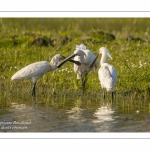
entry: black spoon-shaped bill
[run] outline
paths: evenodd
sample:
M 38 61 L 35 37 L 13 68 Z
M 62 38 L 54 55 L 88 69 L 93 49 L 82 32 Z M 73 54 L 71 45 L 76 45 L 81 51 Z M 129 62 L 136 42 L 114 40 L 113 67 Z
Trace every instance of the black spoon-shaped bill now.
M 81 64 L 79 61 L 69 60 L 71 59 L 77 55 L 78 54 L 72 54 L 72 55 L 68 57 L 59 63 L 57 67 L 59 68 L 65 63 L 68 61 L 70 61 L 78 65 L 82 65 Z M 64 57 L 64 56 L 63 55 L 63 57 Z
M 98 54 L 92 63 L 89 68 L 92 68 L 96 61 L 99 55 L 100 54 Z

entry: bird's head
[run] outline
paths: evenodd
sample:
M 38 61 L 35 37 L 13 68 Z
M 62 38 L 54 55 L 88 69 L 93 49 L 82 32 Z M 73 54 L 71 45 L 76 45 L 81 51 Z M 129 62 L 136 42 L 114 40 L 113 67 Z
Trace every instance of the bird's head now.
M 82 50 L 86 50 L 86 46 L 83 44 L 79 44 L 81 45 L 76 45 L 76 49 L 78 50 L 78 49 Z
M 108 49 L 104 47 L 102 47 L 99 49 L 99 53 L 98 54 L 92 63 L 89 68 L 91 68 L 95 65 L 94 64 L 98 58 L 98 57 L 100 54 L 106 57 L 107 58 L 108 56 L 111 60 L 112 58 Z
M 80 49 L 77 49 L 75 50 L 73 55 L 76 56 L 85 56 L 85 55 L 84 51 Z
M 110 58 L 111 60 L 112 58 L 108 49 L 104 47 L 101 47 L 99 50 L 99 54 L 101 54 L 105 56 Z
M 79 44 L 81 45 L 76 45 L 76 49 L 73 54 L 68 57 L 67 58 L 61 55 L 61 57 L 66 58 L 56 66 L 59 68 L 65 63 L 68 61 L 69 61 L 79 66 L 82 64 L 78 61 L 72 60 L 70 60 L 76 56 L 85 56 L 85 53 L 82 51 L 86 49 L 86 46 L 83 44 Z
M 60 60 L 64 58 L 65 57 L 60 54 L 57 54 L 52 58 L 50 63 L 54 65 L 57 65 Z

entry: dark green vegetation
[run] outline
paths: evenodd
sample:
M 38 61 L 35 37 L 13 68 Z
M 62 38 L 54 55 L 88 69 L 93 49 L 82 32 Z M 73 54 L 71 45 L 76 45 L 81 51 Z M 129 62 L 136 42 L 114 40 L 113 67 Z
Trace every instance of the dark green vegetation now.
M 115 87 L 117 94 L 130 95 L 135 98 L 140 97 L 145 99 L 149 99 L 150 89 L 150 19 L 148 18 L 99 18 L 89 18 L 85 19 L 79 18 L 9 18 L 2 18 L 0 21 L 0 96 L 0 103 L 4 105 L 7 101 L 11 101 L 11 98 L 18 93 L 18 96 L 31 95 L 31 91 L 30 90 L 32 85 L 31 81 L 18 81 L 11 83 L 10 80 L 12 75 L 21 68 L 33 62 L 45 60 L 49 61 L 55 54 L 59 53 L 68 56 L 73 53 L 77 44 L 83 43 L 92 51 L 97 55 L 99 48 L 103 46 L 108 48 L 113 58 L 113 61 L 109 60 L 107 61 L 116 67 L 118 74 L 117 83 Z M 50 97 L 52 93 L 57 93 L 59 95 L 80 95 L 81 82 L 77 82 L 76 75 L 73 71 L 73 65 L 68 62 L 58 70 L 46 74 L 43 78 L 39 79 L 37 83 L 37 92 L 44 97 Z M 89 73 L 86 88 L 86 95 L 101 95 L 101 89 L 97 74 L 98 68 L 95 73 Z

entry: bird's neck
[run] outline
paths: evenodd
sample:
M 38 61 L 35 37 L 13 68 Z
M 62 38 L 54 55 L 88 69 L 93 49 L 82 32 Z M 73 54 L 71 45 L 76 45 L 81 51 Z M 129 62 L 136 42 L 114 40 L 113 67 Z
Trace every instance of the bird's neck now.
M 103 54 L 102 55 L 100 63 L 102 66 L 102 64 L 107 62 L 107 57 L 105 53 Z
M 53 65 L 52 64 L 52 68 L 53 70 L 57 69 L 57 66 Z
M 57 68 L 57 66 L 50 63 L 49 71 L 54 70 L 58 69 Z

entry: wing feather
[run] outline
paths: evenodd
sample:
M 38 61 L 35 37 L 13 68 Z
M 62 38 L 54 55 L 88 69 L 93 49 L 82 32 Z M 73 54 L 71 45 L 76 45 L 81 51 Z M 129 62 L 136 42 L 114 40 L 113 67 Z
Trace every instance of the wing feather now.
M 49 63 L 45 61 L 40 61 L 42 62 L 37 62 L 29 65 L 23 68 L 14 74 L 11 79 L 13 80 L 18 79 L 28 79 L 34 77 L 40 77 L 44 75 L 48 70 L 48 64 L 50 68 L 50 66 Z
M 99 72 L 99 79 L 101 83 L 101 85 L 102 87 L 107 89 L 109 92 L 109 90 L 112 91 L 114 90 L 114 86 L 116 82 L 117 75 L 116 70 L 113 66 L 109 65 L 103 65 L 105 66 L 101 66 L 101 69 L 100 67 L 98 74 Z

